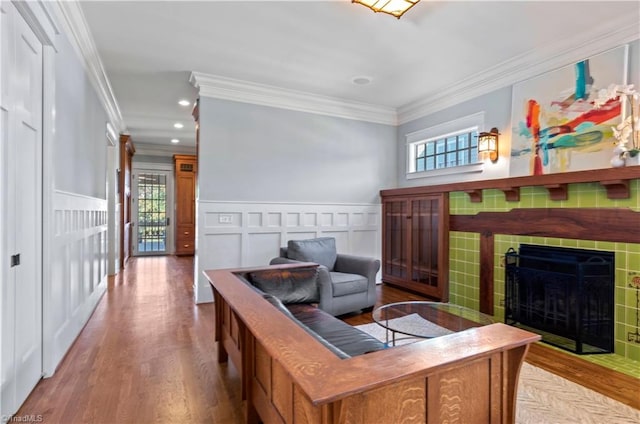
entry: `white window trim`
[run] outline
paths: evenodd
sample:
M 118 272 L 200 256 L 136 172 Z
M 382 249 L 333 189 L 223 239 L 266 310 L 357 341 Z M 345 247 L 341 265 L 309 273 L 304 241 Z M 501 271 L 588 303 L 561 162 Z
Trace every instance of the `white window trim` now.
M 406 151 L 406 179 L 426 178 L 465 173 L 476 173 L 483 172 L 484 168 L 484 163 L 480 162 L 472 164 L 426 171 L 417 172 L 413 170 L 415 165 L 415 149 L 412 148 L 416 143 L 428 141 L 430 139 L 440 138 L 450 134 L 463 132 L 467 130 L 476 130 L 479 132 L 485 131 L 485 112 L 483 111 L 430 127 L 413 132 L 405 135 Z

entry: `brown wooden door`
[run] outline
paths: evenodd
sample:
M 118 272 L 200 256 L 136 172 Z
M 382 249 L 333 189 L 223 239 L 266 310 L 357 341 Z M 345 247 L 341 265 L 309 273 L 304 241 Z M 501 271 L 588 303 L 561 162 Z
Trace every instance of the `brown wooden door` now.
M 174 155 L 176 182 L 175 196 L 176 200 L 175 216 L 176 242 L 175 255 L 193 255 L 195 252 L 195 205 L 197 174 L 197 161 L 195 156 L 191 155 Z
M 131 198 L 132 176 L 132 158 L 135 152 L 135 149 L 129 135 L 121 135 L 120 140 L 120 179 L 119 183 L 120 189 L 121 216 L 120 235 L 120 260 L 121 268 L 124 269 L 127 261 L 131 254 L 132 230 Z

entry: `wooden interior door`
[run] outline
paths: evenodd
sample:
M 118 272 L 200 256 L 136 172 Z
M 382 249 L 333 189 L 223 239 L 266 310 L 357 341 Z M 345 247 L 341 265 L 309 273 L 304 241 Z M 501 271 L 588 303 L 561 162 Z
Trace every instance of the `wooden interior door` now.
M 121 135 L 120 140 L 120 182 L 119 180 L 121 210 L 120 241 L 120 263 L 123 270 L 126 266 L 126 262 L 131 255 L 132 231 L 131 195 L 132 179 L 132 158 L 135 152 L 135 149 L 129 135 Z

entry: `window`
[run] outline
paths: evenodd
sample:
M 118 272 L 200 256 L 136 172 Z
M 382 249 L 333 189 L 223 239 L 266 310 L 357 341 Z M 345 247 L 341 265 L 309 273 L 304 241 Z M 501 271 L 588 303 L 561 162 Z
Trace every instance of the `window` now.
M 427 171 L 437 169 L 448 168 L 472 164 L 478 162 L 477 141 L 478 130 L 474 128 L 475 129 L 465 130 L 459 133 L 452 134 L 421 142 L 412 143 L 411 148 L 415 150 L 413 155 L 413 169 L 417 172 Z
M 482 172 L 482 164 L 479 160 L 477 148 L 478 138 L 478 133 L 484 126 L 484 112 L 472 115 L 438 125 L 406 135 L 407 149 L 407 178 L 415 178 L 452 173 L 469 172 Z

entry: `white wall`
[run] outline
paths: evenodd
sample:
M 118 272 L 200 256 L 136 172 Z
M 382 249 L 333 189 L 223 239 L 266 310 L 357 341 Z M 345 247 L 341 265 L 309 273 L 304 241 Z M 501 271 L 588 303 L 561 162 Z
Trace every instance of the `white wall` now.
M 86 323 L 106 289 L 107 283 L 107 206 L 106 200 L 56 190 L 54 194 L 53 231 L 50 274 L 44 280 L 44 307 L 43 338 L 45 352 L 43 364 L 46 375 L 51 375 Z
M 52 107 L 55 111 L 53 123 L 53 136 L 45 151 L 50 153 L 46 160 L 50 167 L 44 195 L 49 200 L 44 211 L 45 262 L 43 288 L 43 369 L 45 376 L 51 376 L 67 351 L 84 326 L 107 287 L 107 193 L 108 181 L 115 182 L 113 178 L 107 178 L 107 124 L 109 118 L 89 78 L 83 62 L 66 34 L 62 32 L 55 37 L 56 52 L 52 56 L 51 72 L 53 77 L 50 82 L 55 91 Z M 110 154 L 117 155 L 117 147 Z
M 381 258 L 381 208 L 379 204 L 344 204 L 312 203 L 198 201 L 198 215 L 196 269 L 196 301 L 201 302 L 213 301 L 209 284 L 202 271 L 211 269 L 230 268 L 265 265 L 273 258 L 279 256 L 279 248 L 287 245 L 288 240 L 304 239 L 319 237 L 335 237 L 338 253 L 358 255 Z
M 396 185 L 396 128 L 392 126 L 204 97 L 200 98 L 200 143 L 199 147 L 195 289 L 196 302 L 212 301 L 210 287 L 201 272 L 206 269 L 266 265 L 290 239 L 336 236 L 339 252 L 380 258 L 380 210 L 379 189 Z M 220 222 L 220 215 L 229 215 L 231 222 Z

